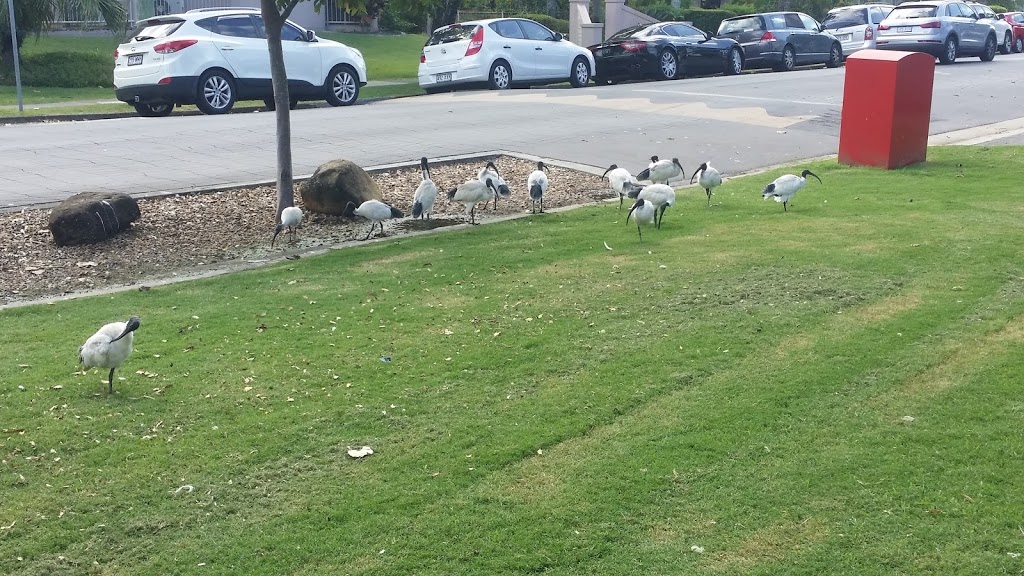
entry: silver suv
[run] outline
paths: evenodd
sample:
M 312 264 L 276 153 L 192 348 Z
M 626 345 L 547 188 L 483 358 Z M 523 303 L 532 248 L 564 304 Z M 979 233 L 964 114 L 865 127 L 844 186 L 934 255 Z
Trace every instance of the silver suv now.
M 938 58 L 940 64 L 952 64 L 959 55 L 980 57 L 981 61 L 991 61 L 995 56 L 998 44 L 996 33 L 992 25 L 980 21 L 977 13 L 967 3 L 954 1 L 910 2 L 896 6 L 878 26 L 879 35 L 876 41 L 876 49 L 896 50 L 928 53 Z
M 831 9 L 822 21 L 822 26 L 833 34 L 841 43 L 844 57 L 863 49 L 872 49 L 876 47 L 877 27 L 894 6 L 887 4 L 863 4 L 859 5 L 842 7 Z

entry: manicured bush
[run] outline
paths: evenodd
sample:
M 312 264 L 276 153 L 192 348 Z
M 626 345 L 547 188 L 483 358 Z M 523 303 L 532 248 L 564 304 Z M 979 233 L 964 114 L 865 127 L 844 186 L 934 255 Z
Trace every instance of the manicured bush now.
M 722 10 L 733 12 L 736 15 L 744 15 L 758 12 L 753 3 L 729 3 L 722 6 Z
M 714 10 L 694 9 L 684 9 L 679 12 L 678 19 L 686 21 L 692 22 L 694 26 L 711 34 L 717 33 L 720 24 L 723 19 L 730 18 L 737 15 L 737 13 L 723 9 Z
M 1000 14 L 1011 11 L 1013 11 L 1003 6 L 997 5 L 989 5 L 989 6 L 995 13 Z
M 401 14 L 394 10 L 389 10 L 385 9 L 381 14 L 379 21 L 380 29 L 384 31 L 410 33 L 422 33 L 425 28 L 425 24 L 419 24 L 405 19 Z
M 22 55 L 20 68 L 22 84 L 26 86 L 75 88 L 92 87 L 112 87 L 113 59 L 111 55 L 106 55 L 72 52 L 43 52 L 45 53 Z M 13 67 L 0 65 L 0 84 L 12 85 L 16 82 Z
M 560 32 L 567 35 L 569 31 L 569 21 L 556 18 L 543 14 L 522 14 L 521 17 L 533 20 L 543 25 L 556 32 Z

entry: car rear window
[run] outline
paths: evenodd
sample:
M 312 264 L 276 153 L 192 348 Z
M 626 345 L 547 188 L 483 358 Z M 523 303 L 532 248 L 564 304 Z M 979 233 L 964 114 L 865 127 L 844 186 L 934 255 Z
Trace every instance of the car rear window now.
M 185 21 L 180 18 L 154 18 L 139 22 L 126 39 L 128 43 L 164 38 L 174 33 Z
M 887 19 L 895 20 L 915 18 L 922 18 L 935 17 L 938 9 L 934 6 L 922 6 L 904 5 L 895 7 L 888 15 Z
M 852 26 L 865 25 L 868 23 L 867 18 L 867 10 L 860 8 L 837 11 L 829 13 L 822 22 L 824 29 L 837 29 Z
M 751 17 L 723 20 L 720 25 L 718 32 L 719 35 L 734 34 L 746 31 L 758 31 L 763 29 L 760 17 Z
M 429 46 L 469 40 L 472 36 L 478 26 L 474 25 L 465 26 L 456 24 L 436 30 L 427 41 L 426 45 Z
M 606 42 L 622 40 L 630 38 L 639 32 L 644 31 L 649 25 L 647 24 L 630 27 L 619 31 L 614 34 L 607 39 Z
M 1023 23 L 1024 23 L 1024 14 L 1014 14 L 1012 18 L 1014 22 Z

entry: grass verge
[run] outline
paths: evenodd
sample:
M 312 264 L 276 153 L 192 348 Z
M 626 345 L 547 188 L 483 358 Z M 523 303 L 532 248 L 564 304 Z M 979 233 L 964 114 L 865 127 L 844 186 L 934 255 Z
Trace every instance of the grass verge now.
M 797 195 L 788 213 L 758 193 L 779 172 L 728 181 L 707 209 L 701 190 L 683 190 L 661 231 L 647 230 L 643 245 L 616 205 L 604 205 L 425 237 L 387 241 L 226 277 L 92 299 L 0 311 L 0 441 L 4 498 L 0 507 L 0 572 L 8 574 L 114 573 L 305 574 L 673 574 L 1013 574 L 1022 568 L 1022 476 L 1014 472 L 1024 415 L 1019 390 L 1024 334 L 1024 274 L 1018 256 L 1022 222 L 1016 175 L 1024 165 L 1021 148 L 932 148 L 926 165 L 890 172 L 826 164 L 807 165 L 822 177 Z M 143 317 L 135 348 L 108 397 L 99 371 L 75 375 L 76 347 L 100 325 L 133 313 Z M 365 460 L 348 459 L 346 448 L 367 444 L 377 452 Z

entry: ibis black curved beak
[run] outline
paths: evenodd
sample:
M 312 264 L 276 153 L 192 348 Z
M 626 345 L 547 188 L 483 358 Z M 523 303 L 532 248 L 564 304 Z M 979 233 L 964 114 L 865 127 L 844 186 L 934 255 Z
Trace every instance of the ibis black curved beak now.
M 500 175 L 496 166 L 493 162 L 494 161 L 490 161 L 486 164 L 486 168 L 488 168 L 494 171 L 496 175 L 497 174 Z
M 420 161 L 421 170 L 423 174 L 423 179 L 429 179 L 429 173 L 430 175 L 428 161 L 426 157 L 422 157 Z
M 113 339 L 112 342 L 115 342 L 121 339 L 128 334 L 137 330 L 140 326 L 140 319 L 136 316 L 131 316 L 122 332 L 118 337 Z
M 608 173 L 609 172 L 618 168 L 616 164 L 611 164 L 608 169 L 607 168 L 600 178 L 605 178 Z
M 350 218 L 355 216 L 355 204 L 351 201 L 347 203 L 343 212 L 343 215 Z
M 487 187 L 491 189 L 494 193 L 496 197 L 497 196 L 499 192 L 498 188 L 494 185 L 494 183 L 492 179 L 488 178 L 485 183 Z
M 640 198 L 631 208 L 627 215 L 626 224 L 629 225 L 629 219 L 632 214 L 638 207 L 642 207 L 644 205 L 644 201 Z
M 272 237 L 272 241 L 271 245 L 273 248 L 276 238 L 284 228 L 284 224 L 279 224 L 275 227 L 275 231 Z
M 545 173 L 549 172 L 548 167 L 541 161 L 542 162 L 538 162 L 538 169 L 542 169 Z
M 697 174 L 701 172 L 701 169 L 699 169 L 695 171 L 691 177 L 690 184 L 693 184 L 695 177 L 696 179 Z
M 673 158 L 672 163 L 679 168 L 681 174 L 685 174 L 685 170 L 682 166 L 677 158 Z
M 807 175 L 814 176 L 821 184 L 821 179 L 815 174 L 809 170 L 804 170 L 803 173 L 804 173 L 804 177 L 809 176 Z

